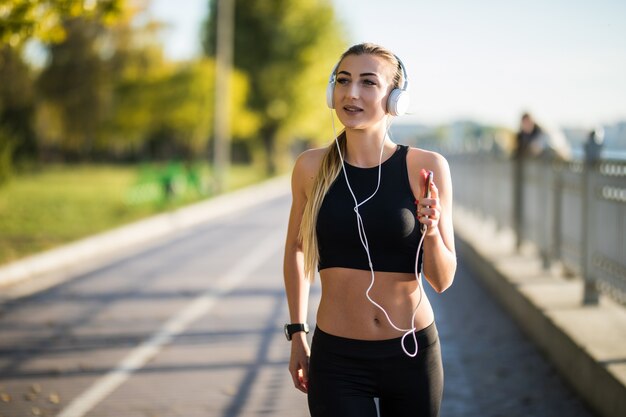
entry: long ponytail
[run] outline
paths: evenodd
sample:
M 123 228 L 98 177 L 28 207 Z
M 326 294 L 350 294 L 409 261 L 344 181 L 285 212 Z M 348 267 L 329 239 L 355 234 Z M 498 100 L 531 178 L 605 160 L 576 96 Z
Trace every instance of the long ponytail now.
M 320 168 L 314 181 L 311 193 L 306 203 L 299 231 L 299 240 L 303 243 L 304 259 L 304 272 L 307 279 L 312 282 L 314 279 L 319 259 L 319 253 L 316 228 L 318 213 L 326 194 L 341 171 L 341 161 L 336 144 L 333 142 L 327 148 L 322 161 Z M 345 131 L 340 133 L 337 139 L 342 153 L 345 154 L 346 144 L 346 136 Z

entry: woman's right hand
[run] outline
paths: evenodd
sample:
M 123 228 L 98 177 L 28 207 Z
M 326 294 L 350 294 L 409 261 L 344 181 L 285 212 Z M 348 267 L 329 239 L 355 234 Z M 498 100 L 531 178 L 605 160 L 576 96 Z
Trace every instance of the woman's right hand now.
M 309 365 L 310 349 L 304 332 L 299 332 L 294 334 L 291 343 L 291 354 L 289 366 L 289 370 L 296 388 L 304 393 L 308 393 L 308 375 Z

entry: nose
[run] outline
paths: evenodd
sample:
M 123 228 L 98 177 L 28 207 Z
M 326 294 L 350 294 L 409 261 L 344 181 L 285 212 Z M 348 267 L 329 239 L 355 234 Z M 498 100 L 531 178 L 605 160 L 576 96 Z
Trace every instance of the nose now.
M 358 98 L 359 96 L 359 88 L 358 83 L 352 82 L 354 83 L 350 83 L 348 89 L 347 93 L 349 98 L 354 99 Z

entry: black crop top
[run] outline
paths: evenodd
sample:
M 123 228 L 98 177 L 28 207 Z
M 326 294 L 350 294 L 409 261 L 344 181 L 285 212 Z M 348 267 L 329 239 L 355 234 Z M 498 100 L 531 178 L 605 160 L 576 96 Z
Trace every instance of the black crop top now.
M 374 197 L 359 207 L 368 241 L 374 271 L 397 272 L 414 272 L 417 247 L 421 236 L 420 224 L 416 218 L 416 202 L 409 183 L 406 159 L 408 147 L 400 144 L 393 155 L 382 163 L 380 188 Z M 320 259 L 318 266 L 319 270 L 332 267 L 340 267 L 364 270 L 370 270 L 367 255 L 359 237 L 356 215 L 354 211 L 354 201 L 346 183 L 344 173 L 341 171 L 324 198 L 318 214 L 316 229 Z M 378 166 L 370 168 L 359 168 L 345 163 L 348 179 L 358 201 L 361 202 L 372 194 L 376 188 L 378 176 Z M 421 252 L 418 268 L 421 268 Z

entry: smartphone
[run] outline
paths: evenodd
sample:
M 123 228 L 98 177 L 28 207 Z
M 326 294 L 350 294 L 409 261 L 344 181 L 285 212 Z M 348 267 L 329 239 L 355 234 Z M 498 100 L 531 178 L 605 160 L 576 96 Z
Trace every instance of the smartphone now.
M 433 175 L 434 175 L 432 171 L 428 171 L 426 176 L 425 179 L 425 185 L 424 198 L 430 198 L 431 194 L 431 191 L 430 187 L 433 180 Z
M 422 170 L 422 175 L 424 179 L 424 198 L 430 198 L 431 194 L 431 189 L 430 189 L 432 181 L 433 181 L 433 175 L 434 175 L 432 171 L 428 171 Z M 421 224 L 421 230 L 424 234 L 427 228 L 425 224 Z

